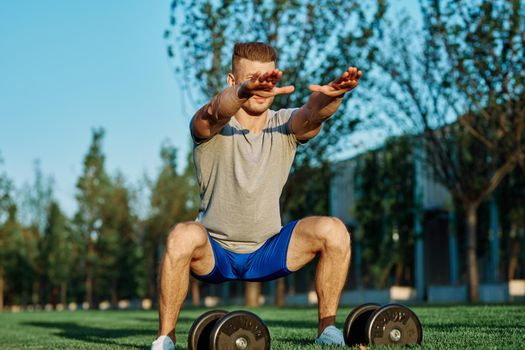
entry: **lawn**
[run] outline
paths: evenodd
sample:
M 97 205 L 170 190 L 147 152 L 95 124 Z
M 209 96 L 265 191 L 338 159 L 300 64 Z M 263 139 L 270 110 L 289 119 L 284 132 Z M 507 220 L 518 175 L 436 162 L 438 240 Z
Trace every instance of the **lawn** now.
M 38 312 L 4 313 L 0 314 L 0 349 L 148 349 L 155 335 L 157 326 L 157 313 L 152 311 L 64 311 L 60 312 Z M 424 334 L 422 349 L 489 349 L 525 349 L 525 305 L 502 305 L 498 306 L 429 306 L 413 307 L 423 324 Z M 316 330 L 316 310 L 312 308 L 261 308 L 251 310 L 259 315 L 268 325 L 272 338 L 272 349 L 326 349 L 312 345 Z M 190 309 L 182 312 L 177 331 L 177 350 L 186 349 L 187 333 L 193 321 L 205 309 Z M 351 308 L 344 308 L 339 311 L 338 322 L 340 327 Z

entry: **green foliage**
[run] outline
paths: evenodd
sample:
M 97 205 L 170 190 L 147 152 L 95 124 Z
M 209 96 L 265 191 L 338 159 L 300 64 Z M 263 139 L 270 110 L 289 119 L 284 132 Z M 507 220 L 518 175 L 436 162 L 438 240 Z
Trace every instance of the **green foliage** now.
M 21 234 L 21 229 L 16 220 L 16 205 L 10 205 L 8 209 L 7 221 L 0 226 L 0 279 L 6 279 L 2 282 L 7 282 L 5 286 L 9 289 L 11 284 L 8 279 L 15 275 L 13 272 L 16 266 L 17 260 L 17 249 L 22 239 Z M 0 297 L 3 297 L 4 290 L 0 290 Z
M 71 284 L 72 277 L 80 271 L 71 269 L 79 253 L 80 242 L 73 231 L 68 219 L 61 210 L 57 202 L 52 201 L 49 207 L 47 214 L 46 225 L 40 240 L 39 255 L 41 282 L 41 288 L 43 291 L 42 299 L 57 303 L 57 295 L 56 291 L 63 288 L 63 295 L 67 294 L 67 285 Z M 61 301 L 66 303 L 66 300 Z
M 377 280 L 384 268 L 383 261 L 379 261 L 381 256 L 381 252 L 383 248 L 380 242 L 383 242 L 386 235 L 383 218 L 386 217 L 385 209 L 383 205 L 383 196 L 384 184 L 381 177 L 381 166 L 379 158 L 379 152 L 368 152 L 359 159 L 359 163 L 355 173 L 356 185 L 356 200 L 354 208 L 355 217 L 358 222 L 358 236 L 362 244 L 363 253 L 362 253 L 364 265 L 366 266 L 365 271 L 361 271 L 364 284 L 367 285 L 373 284 Z M 380 284 L 385 284 L 384 278 Z
M 67 219 L 56 202 L 52 202 L 48 214 L 47 223 L 42 240 L 42 246 L 41 250 L 43 258 L 46 274 L 52 284 L 57 286 L 67 281 L 72 272 L 70 268 L 72 260 L 73 248 L 72 233 L 68 224 Z
M 136 296 L 142 278 L 141 273 L 142 252 L 139 245 L 139 238 L 137 232 L 137 219 L 131 208 L 131 197 L 123 176 L 119 173 L 112 183 L 112 187 L 102 219 L 104 223 L 101 234 L 96 246 L 99 257 L 97 268 L 101 277 L 101 282 L 106 284 L 105 288 L 101 286 L 102 290 L 111 290 L 113 300 L 120 298 L 127 299 Z
M 148 294 L 152 300 L 156 298 L 157 277 L 158 265 L 160 261 L 160 251 L 171 228 L 177 223 L 196 219 L 199 202 L 199 193 L 191 152 L 187 156 L 186 167 L 183 172 L 177 172 L 177 149 L 167 142 L 162 145 L 160 154 L 162 162 L 162 166 L 157 178 L 152 185 L 150 206 L 151 211 L 144 225 L 144 252 L 146 260 L 146 265 L 148 289 Z
M 501 271 L 502 277 L 510 279 L 525 278 L 525 178 L 522 173 L 521 169 L 514 169 L 502 183 L 495 194 L 498 205 L 501 228 L 501 241 L 500 263 Z
M 103 210 L 111 188 L 110 179 L 105 169 L 104 165 L 105 157 L 102 151 L 102 143 L 104 135 L 104 129 L 93 130 L 92 142 L 83 163 L 83 172 L 77 182 L 77 194 L 76 196 L 79 209 L 76 216 L 76 222 L 81 226 L 81 230 L 84 236 L 87 240 L 94 238 L 98 235 L 98 230 L 102 224 L 99 219 L 103 216 L 101 214 Z
M 0 246 L 2 247 L 0 255 L 0 269 L 3 269 L 3 273 L 5 278 L 9 297 L 7 302 L 21 304 L 27 304 L 29 300 L 29 292 L 31 288 L 31 284 L 36 275 L 36 265 L 38 234 L 35 230 L 29 229 L 24 229 L 17 219 L 17 208 L 14 204 L 9 207 L 8 214 L 8 219 L 0 229 Z
M 95 275 L 98 255 L 95 246 L 96 243 L 101 237 L 104 213 L 111 190 L 111 186 L 110 179 L 104 167 L 104 163 L 105 157 L 102 151 L 102 144 L 104 133 L 103 129 L 93 130 L 92 141 L 89 150 L 84 159 L 83 166 L 83 171 L 77 182 L 77 193 L 76 197 L 78 206 L 78 210 L 74 219 L 74 223 L 79 234 L 82 237 L 84 250 L 81 253 L 79 261 L 81 265 L 85 280 L 86 294 L 86 299 L 90 305 L 93 305 L 93 289 L 97 279 Z M 105 234 L 102 240 L 105 241 L 108 234 L 106 229 Z M 101 292 L 107 294 L 107 290 Z
M 162 167 L 152 189 L 151 200 L 151 214 L 149 218 L 150 226 L 149 230 L 152 234 L 157 236 L 154 240 L 159 244 L 162 242 L 170 228 L 177 222 L 195 219 L 195 198 L 191 196 L 195 196 L 195 179 L 192 183 L 189 178 L 194 178 L 194 171 L 190 170 L 193 164 L 189 162 L 185 171 L 181 176 L 177 171 L 177 152 L 176 148 L 167 143 L 162 145 L 161 151 Z
M 20 222 L 25 226 L 33 226 L 38 230 L 40 235 L 43 233 L 46 225 L 46 221 L 53 194 L 53 188 L 54 182 L 51 177 L 46 177 L 42 171 L 40 161 L 34 161 L 34 179 L 32 184 L 25 184 L 19 196 L 20 200 L 19 211 Z
M 412 254 L 414 241 L 413 236 L 413 227 L 415 203 L 414 194 L 414 169 L 412 152 L 413 140 L 410 136 L 390 138 L 382 149 L 370 152 L 362 156 L 357 160 L 358 164 L 355 174 L 356 182 L 356 200 L 354 210 L 355 216 L 358 222 L 359 238 L 362 242 L 363 252 L 363 265 L 367 267 L 362 272 L 364 281 L 370 285 L 383 288 L 389 284 L 389 278 L 395 278 L 393 282 L 397 284 L 409 284 L 413 281 L 403 276 L 411 276 L 413 267 Z
M 0 226 L 7 219 L 8 209 L 13 202 L 12 194 L 13 188 L 12 182 L 3 170 L 0 174 Z M 0 153 L 0 166 L 3 165 L 3 160 Z
M 107 174 L 104 165 L 105 157 L 102 150 L 104 130 L 93 130 L 93 139 L 89 150 L 84 160 L 84 170 L 77 183 L 77 199 L 79 210 L 75 216 L 75 225 L 83 240 L 85 249 L 79 256 L 79 261 L 84 268 L 87 301 L 91 303 L 95 300 L 111 300 L 114 305 L 120 296 L 129 297 L 136 295 L 140 278 L 137 274 L 142 256 L 139 246 L 139 238 L 137 232 L 137 218 L 132 212 L 130 202 L 131 198 L 122 174 L 113 179 Z

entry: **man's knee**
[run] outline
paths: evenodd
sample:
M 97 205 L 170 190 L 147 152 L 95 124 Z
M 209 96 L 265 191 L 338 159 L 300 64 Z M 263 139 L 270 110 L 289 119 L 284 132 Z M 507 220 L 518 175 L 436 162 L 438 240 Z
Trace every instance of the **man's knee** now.
M 208 239 L 207 234 L 201 225 L 195 222 L 186 222 L 182 223 L 179 223 L 173 227 L 169 233 L 166 240 L 166 251 L 168 255 L 176 257 L 185 258 L 191 257 L 195 250 L 205 245 Z
M 321 219 L 320 226 L 322 227 L 319 231 L 320 236 L 324 243 L 324 247 L 327 249 L 336 250 L 340 250 L 344 252 L 349 252 L 351 243 L 350 240 L 350 235 L 345 224 L 337 217 L 329 217 L 327 216 L 319 218 Z

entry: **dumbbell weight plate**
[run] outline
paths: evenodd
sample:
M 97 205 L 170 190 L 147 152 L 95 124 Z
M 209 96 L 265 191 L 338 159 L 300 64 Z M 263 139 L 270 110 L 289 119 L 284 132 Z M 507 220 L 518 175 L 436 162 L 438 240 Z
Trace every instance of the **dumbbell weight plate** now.
M 373 313 L 375 311 L 379 309 L 380 305 L 375 303 L 367 303 L 359 306 L 353 309 L 347 318 L 345 322 L 344 329 L 344 335 L 345 343 L 349 346 L 355 346 L 361 344 L 368 344 L 366 327 L 368 319 Z
M 390 304 L 380 308 L 373 313 L 368 320 L 366 328 L 368 340 L 370 345 L 398 345 L 421 344 L 423 335 L 422 326 L 416 314 L 408 308 L 402 305 L 396 304 Z
M 209 350 L 210 346 L 209 344 L 210 334 L 216 322 L 221 318 L 227 314 L 227 311 L 221 310 L 213 310 L 205 313 L 195 320 L 193 324 L 190 329 L 188 339 L 188 350 Z
M 270 335 L 268 329 L 262 320 L 256 315 L 250 312 L 244 311 L 236 311 L 228 314 L 220 319 L 215 325 L 210 335 L 210 350 L 270 350 Z

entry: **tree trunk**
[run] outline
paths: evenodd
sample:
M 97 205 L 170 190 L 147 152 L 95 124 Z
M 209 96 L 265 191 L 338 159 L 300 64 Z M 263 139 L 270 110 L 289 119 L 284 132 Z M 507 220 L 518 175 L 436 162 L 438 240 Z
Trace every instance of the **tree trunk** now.
M 477 210 L 478 206 L 474 204 L 469 204 L 466 209 L 467 219 L 466 217 L 467 235 L 467 258 L 468 278 L 469 300 L 471 303 L 475 303 L 479 302 L 479 276 L 477 254 Z
M 40 305 L 44 305 L 46 304 L 48 300 L 47 287 L 47 281 L 43 273 L 43 276 L 41 276 L 39 284 L 39 289 L 38 294 L 39 292 L 38 302 Z
M 193 278 L 191 278 L 191 285 L 192 301 L 192 305 L 195 306 L 200 306 L 200 298 L 201 300 L 200 293 L 200 289 L 199 282 L 197 279 Z
M 2 266 L 0 266 L 0 312 L 2 312 L 4 308 L 4 289 L 5 285 L 4 276 L 4 270 Z
M 26 286 L 24 286 L 21 295 L 21 305 L 24 310 L 27 306 L 29 297 L 29 294 Z
M 111 305 L 112 309 L 118 309 L 118 283 L 116 279 L 115 278 L 112 282 L 111 301 Z
M 511 233 L 510 237 L 509 242 L 510 257 L 508 266 L 507 275 L 508 280 L 515 279 L 517 273 L 520 256 L 520 237 L 516 237 L 518 232 L 520 232 L 518 227 L 514 224 L 510 228 Z
M 155 253 L 150 253 L 152 254 L 148 254 L 147 261 L 147 270 L 148 280 L 147 287 L 148 289 L 147 294 L 149 298 L 153 301 L 157 298 L 157 287 L 156 289 L 157 281 L 156 274 Z
M 85 291 L 86 295 L 85 295 L 88 306 L 91 310 L 94 306 L 93 293 L 93 265 L 92 261 L 95 254 L 94 248 L 90 237 L 88 239 L 86 270 Z
M 53 309 L 56 309 L 56 306 L 58 302 L 58 292 L 59 294 L 58 288 L 54 286 L 51 291 L 51 304 L 53 307 Z
M 279 307 L 281 307 L 285 306 L 286 287 L 285 278 L 283 277 L 278 279 L 277 278 L 276 284 L 275 305 Z
M 245 305 L 249 307 L 255 307 L 259 306 L 259 299 L 261 291 L 261 283 L 259 282 L 246 282 L 245 285 L 246 286 L 245 293 Z
M 404 266 L 403 262 L 399 262 L 396 264 L 395 273 L 395 285 L 400 286 L 403 284 L 403 278 Z
M 67 308 L 67 284 L 66 282 L 62 282 L 60 285 L 60 301 L 62 305 L 63 303 L 64 308 Z
M 86 281 L 85 282 L 86 298 L 87 304 L 88 302 L 88 306 L 91 310 L 93 307 L 93 297 L 92 286 L 93 284 L 91 274 L 91 270 L 88 270 L 87 273 Z
M 516 256 L 514 255 L 512 255 L 509 263 L 508 272 L 508 279 L 510 280 L 515 279 L 514 275 L 515 276 L 518 264 L 518 260 Z
M 31 302 L 34 306 L 35 305 L 39 303 L 39 297 L 40 285 L 39 281 L 34 281 L 32 284 L 32 295 Z
M 522 264 L 522 274 L 524 278 L 525 276 L 525 228 L 522 228 L 521 231 L 521 246 Z
M 296 291 L 295 284 L 295 277 L 296 275 L 292 273 L 293 274 L 290 274 L 286 277 L 287 281 L 288 291 L 287 295 L 294 295 Z

